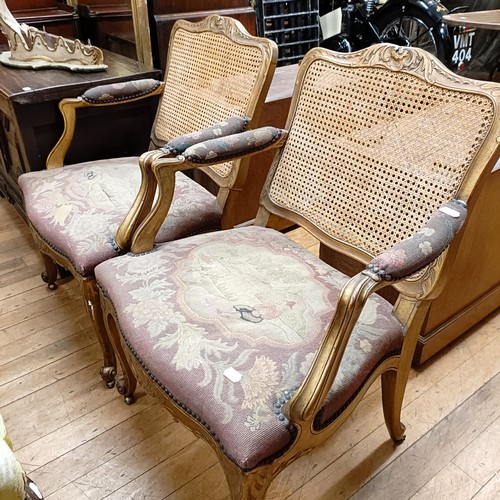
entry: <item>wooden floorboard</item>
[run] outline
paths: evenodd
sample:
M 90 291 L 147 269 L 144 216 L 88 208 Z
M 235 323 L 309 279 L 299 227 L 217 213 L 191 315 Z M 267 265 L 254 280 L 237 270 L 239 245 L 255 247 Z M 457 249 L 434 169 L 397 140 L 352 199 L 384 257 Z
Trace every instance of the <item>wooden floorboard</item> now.
M 100 353 L 75 280 L 67 281 L 52 293 L 40 280 L 42 265 L 27 227 L 5 200 L 0 200 L 0 412 L 6 421 L 18 458 L 49 500 L 206 499 L 229 499 L 225 477 L 211 448 L 173 420 L 165 410 L 139 389 L 137 403 L 128 407 L 116 391 L 107 389 L 99 377 Z M 292 464 L 276 478 L 268 493 L 268 499 L 412 499 L 495 500 L 500 498 L 500 327 L 500 314 L 498 310 L 470 332 L 423 366 L 411 371 L 403 411 L 403 420 L 407 427 L 407 439 L 398 448 L 389 440 L 381 409 L 380 383 L 374 384 L 352 416 L 332 440 Z M 294 230 L 290 236 L 316 254 L 319 243 L 303 231 Z
M 491 429 L 491 422 L 500 419 L 500 401 L 493 396 L 500 393 L 500 374 L 497 374 L 445 417 L 383 469 L 368 483 L 354 495 L 352 499 L 395 500 L 410 497 L 421 489 L 451 463 L 456 466 L 456 473 L 462 470 L 461 476 L 467 475 L 466 467 L 461 467 L 454 458 L 458 456 L 465 458 L 465 465 L 482 469 L 484 473 L 479 477 L 468 474 L 471 479 L 477 481 L 474 493 L 494 475 L 496 470 L 487 477 L 484 465 L 480 466 L 481 458 L 470 453 L 469 444 L 478 451 L 481 447 L 475 446 L 486 429 Z M 491 452 L 496 455 L 487 461 L 490 469 L 495 462 L 498 468 L 499 449 Z M 403 478 L 400 471 L 413 471 Z M 461 487 L 456 486 L 455 495 L 459 494 Z M 478 460 L 473 466 L 468 458 Z M 437 446 L 439 453 L 432 453 Z M 435 481 L 434 486 L 443 483 Z M 460 484 L 467 482 L 461 479 Z M 451 496 L 451 488 L 447 488 Z M 461 475 L 453 473 L 454 477 Z M 472 485 L 473 481 L 467 481 Z M 443 498 L 439 495 L 435 498 Z

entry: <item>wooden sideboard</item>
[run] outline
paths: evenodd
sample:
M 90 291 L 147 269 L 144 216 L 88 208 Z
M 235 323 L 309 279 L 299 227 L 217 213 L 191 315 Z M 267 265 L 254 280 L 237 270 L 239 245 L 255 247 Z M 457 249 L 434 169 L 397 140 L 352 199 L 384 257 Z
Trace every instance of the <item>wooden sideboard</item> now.
M 414 361 L 420 364 L 458 337 L 500 306 L 500 169 L 490 173 L 487 181 L 477 195 L 477 202 L 470 213 L 451 276 L 442 293 L 431 303 L 424 328 L 420 334 Z
M 63 129 L 63 121 L 57 106 L 62 98 L 80 96 L 84 91 L 93 86 L 143 78 L 160 78 L 160 71 L 114 53 L 105 51 L 104 56 L 108 69 L 102 72 L 90 73 L 76 73 L 60 70 L 47 70 L 39 71 L 16 69 L 0 65 L 0 193 L 7 197 L 24 216 L 21 192 L 16 179 L 24 172 L 43 169 L 48 154 L 57 141 Z M 75 139 L 67 157 L 67 164 L 96 159 L 140 154 L 148 149 L 149 135 L 156 111 L 158 97 L 111 107 L 79 109 Z
M 284 128 L 286 123 L 295 81 L 298 70 L 298 64 L 276 68 L 274 76 L 260 117 L 259 126 L 271 126 Z M 248 174 L 247 181 L 235 202 L 234 209 L 237 216 L 235 224 L 239 224 L 254 219 L 258 210 L 260 195 L 275 153 L 273 149 L 251 158 Z M 290 226 L 290 222 L 283 219 L 274 218 L 271 225 L 277 229 L 282 229 Z

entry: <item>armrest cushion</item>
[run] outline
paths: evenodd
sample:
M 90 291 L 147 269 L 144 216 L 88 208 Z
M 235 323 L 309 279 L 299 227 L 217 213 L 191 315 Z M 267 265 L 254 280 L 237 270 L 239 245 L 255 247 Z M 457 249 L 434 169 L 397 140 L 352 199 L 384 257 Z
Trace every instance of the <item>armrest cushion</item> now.
M 409 238 L 378 255 L 367 265 L 367 269 L 387 281 L 403 278 L 422 268 L 437 258 L 448 246 L 463 224 L 467 215 L 466 204 L 459 200 L 452 200 L 438 209 L 431 217 L 426 225 Z
M 217 161 L 224 161 L 256 152 L 266 148 L 276 142 L 287 133 L 285 130 L 268 126 L 249 131 L 199 143 L 185 150 L 184 156 L 188 162 L 203 164 L 203 163 L 212 164 Z
M 236 116 L 228 118 L 228 119 L 201 130 L 177 137 L 168 142 L 162 149 L 167 153 L 178 155 L 183 153 L 189 147 L 201 142 L 207 141 L 214 138 L 226 136 L 239 133 L 245 130 L 250 121 L 250 117 L 243 117 Z
M 157 90 L 163 83 L 153 79 L 140 79 L 126 82 L 103 85 L 91 88 L 82 94 L 81 98 L 86 102 L 90 104 L 108 104 L 143 97 Z

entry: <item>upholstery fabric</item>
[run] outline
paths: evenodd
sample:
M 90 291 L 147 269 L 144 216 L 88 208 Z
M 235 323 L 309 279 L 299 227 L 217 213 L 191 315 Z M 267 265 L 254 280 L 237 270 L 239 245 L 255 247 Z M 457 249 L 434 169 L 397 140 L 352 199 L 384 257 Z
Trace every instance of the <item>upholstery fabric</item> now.
M 89 89 L 80 96 L 85 101 L 92 104 L 107 104 L 136 98 L 144 96 L 156 90 L 162 83 L 153 79 L 141 79 L 132 81 L 116 83 L 98 86 Z
M 57 169 L 26 173 L 19 177 L 19 183 L 24 195 L 27 215 L 37 232 L 53 247 L 68 258 L 73 264 L 77 272 L 84 276 L 92 275 L 95 266 L 101 262 L 117 255 L 114 246 L 114 237 L 119 226 L 131 206 L 138 191 L 141 177 L 137 156 L 110 160 L 102 160 L 72 165 Z M 214 196 L 182 173 L 177 173 L 174 197 L 169 213 L 158 233 L 156 241 L 168 241 L 205 231 L 219 229 L 221 212 Z
M 183 153 L 187 148 L 201 142 L 215 138 L 239 133 L 243 131 L 248 125 L 250 121 L 250 117 L 242 117 L 234 116 L 215 124 L 202 130 L 192 132 L 175 138 L 169 141 L 163 149 L 165 152 L 169 152 L 175 155 Z
M 261 150 L 274 143 L 286 132 L 283 130 L 268 126 L 245 132 L 209 140 L 205 142 L 198 143 L 186 149 L 184 155 L 188 161 L 195 163 L 213 163 L 215 159 L 229 159 Z
M 121 332 L 132 351 L 150 374 L 171 397 L 199 419 L 214 435 L 227 455 L 244 470 L 249 470 L 287 446 L 295 432 L 281 412 L 281 407 L 302 382 L 334 312 L 340 289 L 349 278 L 329 266 L 277 231 L 259 227 L 248 227 L 196 236 L 160 245 L 151 252 L 140 255 L 128 254 L 105 262 L 95 268 L 97 283 L 115 306 Z M 325 422 L 346 403 L 384 355 L 401 349 L 403 328 L 392 314 L 392 306 L 376 294 L 369 300 L 347 346 L 340 370 L 319 420 Z M 223 374 L 229 367 L 241 374 L 241 380 L 233 382 Z
M 468 211 L 463 201 L 453 200 L 438 209 L 431 217 L 426 225 L 419 230 L 412 236 L 377 256 L 366 267 L 388 281 L 408 276 L 435 260 L 446 248 L 463 225 Z

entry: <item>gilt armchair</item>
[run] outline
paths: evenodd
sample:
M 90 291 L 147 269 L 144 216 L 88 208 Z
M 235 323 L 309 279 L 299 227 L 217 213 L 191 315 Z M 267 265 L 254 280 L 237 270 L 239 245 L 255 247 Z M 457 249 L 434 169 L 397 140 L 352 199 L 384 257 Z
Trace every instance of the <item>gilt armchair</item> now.
M 121 344 L 131 370 L 126 376 L 137 378 L 147 393 L 157 396 L 174 417 L 211 445 L 224 469 L 232 498 L 263 498 L 272 479 L 291 462 L 332 435 L 349 416 L 373 382 L 381 376 L 384 416 L 391 439 L 397 444 L 406 437 L 400 418 L 405 388 L 415 346 L 429 300 L 438 294 L 451 270 L 469 208 L 473 207 L 476 190 L 499 157 L 500 123 L 500 85 L 470 81 L 452 74 L 436 59 L 422 50 L 381 44 L 348 55 L 313 48 L 301 63 L 286 130 L 270 129 L 251 131 L 194 145 L 176 158 L 154 160 L 152 170 L 173 172 L 251 154 L 261 148 L 277 148 L 275 159 L 262 193 L 260 207 L 254 226 L 211 233 L 157 245 L 152 251 L 118 257 L 98 265 L 95 271 L 107 328 L 112 342 Z M 327 246 L 362 262 L 365 270 L 349 278 L 266 225 L 271 215 L 279 215 L 305 228 Z M 391 285 L 401 293 L 394 307 L 376 292 Z M 256 148 L 255 137 L 263 135 Z
M 240 131 L 256 124 L 276 66 L 277 50 L 274 42 L 249 35 L 238 21 L 214 15 L 198 23 L 178 21 L 172 31 L 164 82 L 145 80 L 91 88 L 78 98 L 63 100 L 60 105 L 65 124 L 64 133 L 47 159 L 47 170 L 28 173 L 20 177 L 19 183 L 23 192 L 27 214 L 35 241 L 44 259 L 46 270 L 41 276 L 51 289 L 55 288 L 59 267 L 68 270 L 78 280 L 87 309 L 103 352 L 102 378 L 110 388 L 115 384 L 116 358 L 104 328 L 93 271 L 97 264 L 129 250 L 132 244 L 133 235 L 151 209 L 157 214 L 155 227 L 147 226 L 145 231 L 151 238 L 150 244 L 178 239 L 190 235 L 232 226 L 233 216 L 232 206 L 234 194 L 241 189 L 247 175 L 247 161 L 239 158 L 204 170 L 218 185 L 218 194 L 214 195 L 179 171 L 169 192 L 165 193 L 151 169 L 151 159 L 174 156 L 198 141 Z M 62 167 L 74 133 L 76 112 L 79 108 L 119 104 L 162 93 L 151 137 L 151 148 L 141 156 L 101 160 Z M 163 202 L 153 206 L 155 197 Z

